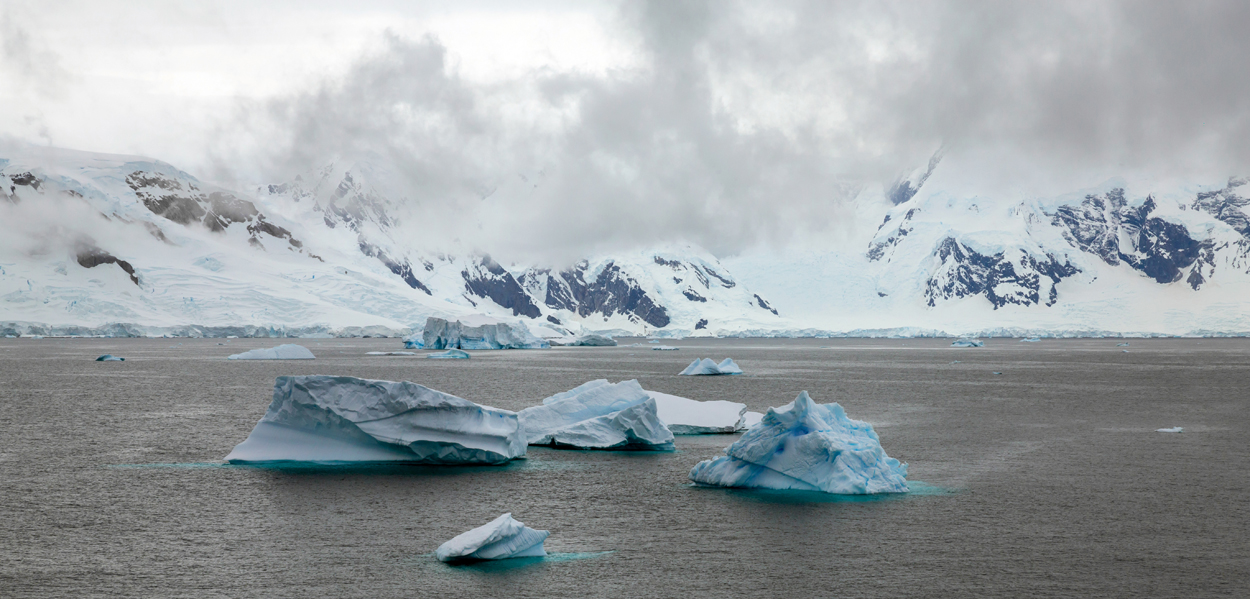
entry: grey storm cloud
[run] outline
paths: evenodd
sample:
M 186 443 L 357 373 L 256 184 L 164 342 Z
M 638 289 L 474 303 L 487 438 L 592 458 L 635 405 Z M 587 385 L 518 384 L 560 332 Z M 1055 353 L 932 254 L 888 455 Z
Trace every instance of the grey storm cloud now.
M 404 197 L 414 206 L 442 207 L 423 214 L 441 230 L 472 235 L 521 252 L 591 251 L 682 239 L 724 254 L 761 242 L 780 242 L 797 232 L 817 233 L 835 228 L 845 200 L 867 185 L 886 183 L 926 163 L 939 147 L 952 156 L 982 148 L 1003 149 L 1040 168 L 1156 169 L 1172 176 L 1198 166 L 1236 172 L 1250 163 L 1250 35 L 1250 4 L 1239 2 L 810 2 L 752 3 L 663 1 L 622 4 L 615 27 L 634 36 L 643 57 L 639 66 L 592 74 L 537 70 L 507 81 L 477 84 L 458 75 L 445 47 L 435 38 L 409 39 L 390 34 L 384 51 L 363 57 L 344 77 L 245 111 L 242 119 L 273 178 L 313 169 L 333 156 L 379 155 L 403 174 Z M 516 192 L 518 176 L 528 183 Z

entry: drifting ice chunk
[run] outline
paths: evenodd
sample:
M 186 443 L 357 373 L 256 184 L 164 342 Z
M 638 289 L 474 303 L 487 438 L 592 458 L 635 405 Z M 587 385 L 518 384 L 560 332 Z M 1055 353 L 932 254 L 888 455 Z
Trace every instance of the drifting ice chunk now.
M 718 364 L 709 358 L 705 358 L 701 360 L 696 359 L 684 370 L 678 375 L 724 375 L 743 374 L 740 368 L 732 359 L 727 358 Z
M 285 344 L 272 348 L 256 349 L 241 353 L 229 356 L 228 359 L 233 360 L 292 360 L 315 359 L 315 356 L 306 348 L 302 346 L 294 344 Z
M 660 346 L 653 347 L 652 350 L 669 351 L 674 351 L 680 348 L 664 345 L 658 345 Z
M 366 353 L 366 355 L 377 356 L 412 356 L 416 355 L 415 352 L 399 351 L 384 352 L 382 351 L 372 351 Z
M 648 341 L 649 344 L 658 344 L 661 342 L 658 340 L 653 339 Z
M 950 345 L 953 347 L 983 347 L 985 344 L 981 341 L 976 339 L 960 339 L 955 341 Z
M 805 490 L 839 494 L 899 493 L 908 491 L 905 465 L 886 455 L 872 426 L 867 423 L 849 419 L 839 404 L 819 405 L 812 401 L 806 392 L 801 392 L 794 402 L 780 408 L 771 408 L 761 421 L 726 449 L 727 456 L 701 462 L 694 467 L 688 477 L 696 483 L 715 486 Z
M 105 354 L 98 357 L 95 361 L 125 361 L 125 358 L 119 357 L 114 356 L 110 354 Z
M 740 430 L 749 429 L 760 423 L 764 416 L 763 413 L 748 411 L 743 414 L 743 423 Z
M 1183 427 L 1173 427 L 1171 428 L 1165 428 L 1157 429 L 1156 432 L 1165 433 L 1183 433 Z
M 1124 343 L 1119 343 L 1116 345 L 1122 347 L 1126 346 L 1128 346 L 1131 344 L 1128 342 L 1122 342 Z
M 434 464 L 498 464 L 526 454 L 525 438 L 515 412 L 487 407 L 409 382 L 395 382 L 340 376 L 279 376 L 275 382 L 273 402 L 247 439 L 225 458 L 232 463 L 306 462 L 310 463 L 411 462 Z
M 542 544 L 549 535 L 548 531 L 535 530 L 512 518 L 511 513 L 506 513 L 487 524 L 461 534 L 440 546 L 436 552 L 436 557 L 443 562 L 504 559 L 522 557 L 542 557 L 547 555 Z
M 440 318 L 431 317 L 427 319 L 423 333 L 423 344 L 426 349 L 469 349 L 476 350 L 499 349 L 549 349 L 550 344 L 532 334 L 524 324 L 510 323 L 483 316 L 450 322 Z
M 658 416 L 656 401 L 634 380 L 612 384 L 603 379 L 589 382 L 569 391 L 545 399 L 542 405 L 521 410 L 518 415 L 529 445 L 548 445 L 592 449 L 673 450 L 673 434 Z
M 646 391 L 657 403 L 657 414 L 674 435 L 683 435 L 733 433 L 743 427 L 743 415 L 746 411 L 746 405 L 722 400 L 710 401 L 700 401 L 652 391 Z
M 456 349 L 449 349 L 443 352 L 428 354 L 426 358 L 433 359 L 467 359 L 471 358 L 470 354 L 464 351 Z
M 1036 337 L 1031 337 L 1033 338 L 1027 338 L 1021 339 L 1021 342 L 1040 342 L 1040 338 Z
M 595 334 L 589 334 L 577 338 L 567 345 L 574 346 L 617 346 L 618 344 L 613 338 Z
M 415 334 L 403 340 L 405 349 L 424 349 L 424 342 L 420 334 Z

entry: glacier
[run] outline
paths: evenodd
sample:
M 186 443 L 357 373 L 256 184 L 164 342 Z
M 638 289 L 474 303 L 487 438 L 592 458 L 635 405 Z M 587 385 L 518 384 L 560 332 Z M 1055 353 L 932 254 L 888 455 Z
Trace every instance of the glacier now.
M 747 405 L 723 400 L 698 401 L 678 396 L 648 390 L 647 392 L 656 403 L 658 416 L 674 435 L 688 435 L 733 433 L 746 427 L 743 420 Z
M 452 321 L 436 317 L 428 317 L 423 332 L 423 344 L 425 349 L 464 349 L 481 350 L 504 349 L 550 349 L 550 344 L 532 334 L 524 324 L 508 322 L 485 316 L 474 316 Z
M 461 534 L 446 542 L 437 549 L 435 555 L 441 561 L 450 563 L 483 560 L 492 560 L 525 557 L 542 557 L 547 555 L 543 547 L 543 543 L 550 533 L 543 530 L 535 530 L 514 519 L 511 513 L 505 513 L 489 523 Z
M 678 375 L 731 375 L 742 374 L 741 368 L 730 358 L 726 358 L 718 364 L 708 357 L 701 360 L 696 359 Z
M 95 359 L 95 361 L 125 361 L 125 358 L 114 356 L 110 354 L 104 354 Z
M 840 494 L 904 493 L 908 491 L 906 465 L 886 455 L 871 424 L 848 418 L 840 404 L 817 405 L 804 390 L 791 404 L 778 408 L 770 408 L 761 421 L 725 450 L 726 456 L 700 462 L 690 472 L 689 479 L 700 485 L 713 486 L 800 490 Z
M 523 409 L 517 414 L 529 444 L 586 449 L 650 450 L 669 451 L 674 449 L 672 432 L 658 416 L 657 402 L 634 379 L 613 384 L 604 379 L 599 379 L 544 399 L 543 405 Z
M 295 360 L 316 359 L 311 351 L 304 347 L 296 344 L 285 344 L 270 348 L 263 348 L 250 350 L 239 354 L 230 355 L 227 359 L 234 360 Z
M 427 359 L 470 359 L 471 355 L 467 352 L 457 349 L 449 349 L 445 351 L 433 353 L 426 355 Z
M 292 462 L 324 464 L 386 462 L 407 462 L 444 465 L 477 464 L 499 464 L 526 455 L 525 436 L 515 412 L 484 406 L 410 382 L 397 382 L 342 376 L 312 375 L 277 377 L 272 402 L 249 436 L 225 458 L 230 463 L 261 463 Z

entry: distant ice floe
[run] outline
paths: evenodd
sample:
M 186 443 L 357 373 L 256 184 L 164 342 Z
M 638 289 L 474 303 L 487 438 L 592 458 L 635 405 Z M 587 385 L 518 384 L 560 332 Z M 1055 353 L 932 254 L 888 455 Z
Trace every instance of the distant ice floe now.
M 125 358 L 116 356 L 109 354 L 105 354 L 96 358 L 95 361 L 125 361 Z
M 1156 432 L 1163 433 L 1183 433 L 1183 427 L 1177 427 L 1156 429 Z
M 699 401 L 673 395 L 652 391 L 646 391 L 656 402 L 658 416 L 674 435 L 720 434 L 736 432 L 745 428 L 743 417 L 747 405 L 723 400 Z
M 1022 342 L 1028 342 L 1033 343 L 1040 342 L 1040 338 L 1036 337 L 1031 337 L 1033 338 L 1026 338 L 1019 340 Z
M 485 316 L 473 316 L 454 321 L 433 317 L 427 319 L 422 335 L 424 348 L 437 350 L 448 349 L 486 350 L 499 349 L 550 349 L 550 344 L 534 335 L 524 324 L 508 322 Z
M 669 451 L 674 449 L 673 434 L 658 415 L 657 402 L 634 380 L 613 384 L 601 378 L 544 399 L 543 405 L 523 409 L 517 414 L 529 444 L 588 449 L 656 450 Z
M 1125 347 L 1130 345 L 1130 343 L 1128 342 L 1122 342 L 1124 343 L 1119 343 L 1118 342 L 1117 347 Z
M 971 347 L 984 347 L 984 342 L 977 339 L 969 339 L 965 338 L 963 339 L 959 339 L 951 343 L 952 347 L 970 348 Z
M 510 513 L 505 513 L 489 523 L 461 534 L 446 542 L 437 549 L 436 556 L 440 561 L 451 563 L 465 561 L 490 560 L 525 557 L 543 557 L 547 555 L 542 545 L 550 533 L 544 530 L 535 530 L 514 519 Z
M 396 382 L 341 376 L 280 376 L 275 381 L 273 401 L 250 435 L 225 458 L 232 463 L 272 463 L 289 462 L 318 464 L 404 462 L 450 465 L 469 464 L 500 464 L 526 454 L 526 440 L 515 412 L 484 406 L 410 382 Z
M 730 358 L 726 358 L 718 364 L 708 357 L 701 360 L 696 359 L 678 375 L 728 375 L 743 374 L 741 368 Z
M 457 349 L 449 349 L 443 352 L 432 353 L 425 356 L 429 359 L 468 359 L 472 356 L 467 352 Z
M 313 353 L 305 347 L 294 344 L 284 344 L 271 348 L 255 349 L 238 354 L 231 355 L 227 359 L 234 360 L 294 360 L 315 359 Z
M 653 347 L 652 350 L 665 351 L 674 351 L 680 348 L 664 345 L 658 345 L 660 346 Z
M 886 455 L 872 426 L 865 422 L 849 419 L 840 404 L 817 405 L 804 390 L 791 404 L 778 408 L 771 408 L 761 421 L 725 450 L 726 456 L 701 462 L 692 469 L 688 478 L 698 484 L 713 486 L 802 490 L 839 494 L 907 493 L 907 466 Z
M 414 352 L 402 351 L 372 351 L 370 352 L 366 352 L 366 355 L 375 356 L 414 356 L 417 354 Z

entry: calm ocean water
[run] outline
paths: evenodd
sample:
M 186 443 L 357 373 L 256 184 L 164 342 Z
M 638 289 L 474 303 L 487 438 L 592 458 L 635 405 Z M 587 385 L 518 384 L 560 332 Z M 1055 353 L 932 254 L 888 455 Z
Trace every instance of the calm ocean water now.
M 891 597 L 910 596 L 1161 597 L 1250 596 L 1250 340 L 1133 340 L 1126 349 L 1113 340 L 991 340 L 980 349 L 952 349 L 948 340 L 686 340 L 675 353 L 628 347 L 475 353 L 469 362 L 366 356 L 367 351 L 399 349 L 398 340 L 303 340 L 319 359 L 308 362 L 227 362 L 224 356 L 277 341 L 4 339 L 0 341 L 0 596 L 301 597 Z M 265 412 L 275 375 L 331 374 L 413 381 L 481 403 L 515 411 L 593 378 L 638 379 L 646 388 L 703 400 L 728 399 L 760 411 L 787 403 L 805 389 L 820 403 L 839 401 L 852 417 L 874 423 L 888 454 L 909 463 L 914 494 L 856 501 L 809 495 L 692 488 L 685 477 L 694 463 L 716 455 L 737 436 L 679 437 L 674 454 L 530 450 L 529 459 L 502 467 L 289 469 L 234 468 L 220 461 Z M 505 512 L 550 534 L 547 559 L 458 567 L 441 564 L 430 555 L 440 543 Z M 677 377 L 694 357 L 736 359 L 748 375 L 736 377 Z M 125 363 L 92 362 L 102 352 L 125 356 Z M 1154 433 L 1154 429 L 1182 425 L 1182 434 Z

